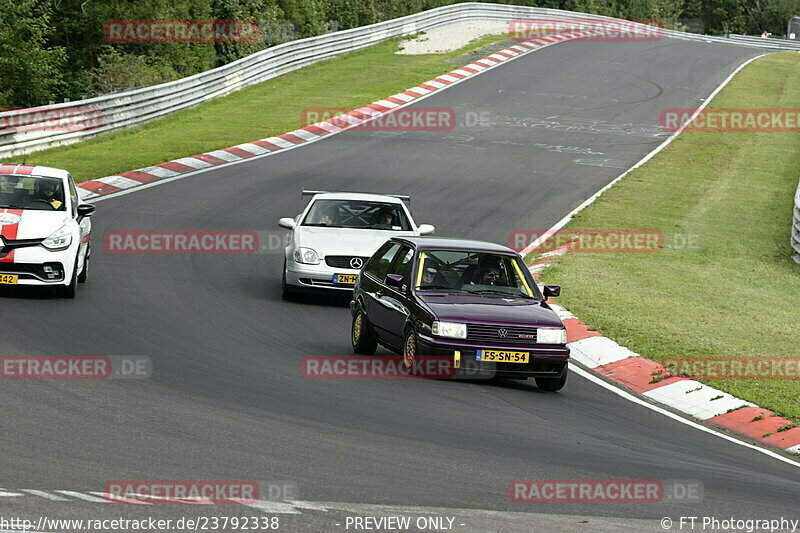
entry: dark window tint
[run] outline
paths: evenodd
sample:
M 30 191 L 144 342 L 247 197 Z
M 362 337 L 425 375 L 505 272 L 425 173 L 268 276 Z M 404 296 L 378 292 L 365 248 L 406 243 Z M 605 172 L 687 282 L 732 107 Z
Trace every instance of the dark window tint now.
M 404 246 L 397 255 L 397 257 L 389 273 L 402 275 L 406 281 L 409 279 L 409 271 L 413 256 L 413 251 L 410 247 Z
M 369 273 L 382 282 L 385 278 L 394 257 L 400 247 L 400 243 L 387 242 L 374 254 L 365 267 L 365 272 Z

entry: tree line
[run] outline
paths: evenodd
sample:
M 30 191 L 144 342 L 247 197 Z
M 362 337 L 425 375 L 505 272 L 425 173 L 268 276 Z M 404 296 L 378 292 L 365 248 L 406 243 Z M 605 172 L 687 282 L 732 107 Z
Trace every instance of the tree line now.
M 0 0 L 0 108 L 32 107 L 66 99 L 74 100 L 173 80 L 207 70 L 286 41 L 369 24 L 455 3 L 456 0 Z M 564 9 L 629 19 L 658 19 L 671 28 L 710 34 L 740 33 L 784 35 L 788 18 L 800 14 L 797 0 L 510 0 L 499 3 Z M 237 41 L 172 43 L 110 42 L 105 27 L 112 20 L 250 20 L 259 26 L 257 38 Z

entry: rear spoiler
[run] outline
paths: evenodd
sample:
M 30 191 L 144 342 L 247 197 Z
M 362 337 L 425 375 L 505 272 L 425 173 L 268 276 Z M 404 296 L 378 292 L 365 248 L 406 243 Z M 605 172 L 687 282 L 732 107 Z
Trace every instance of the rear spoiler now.
M 319 194 L 332 193 L 346 193 L 369 194 L 385 196 L 396 198 L 408 203 L 410 206 L 411 202 L 411 197 L 408 195 L 404 195 L 390 194 L 370 192 L 358 191 L 344 191 L 322 190 L 308 190 L 302 189 L 301 197 L 312 196 Z

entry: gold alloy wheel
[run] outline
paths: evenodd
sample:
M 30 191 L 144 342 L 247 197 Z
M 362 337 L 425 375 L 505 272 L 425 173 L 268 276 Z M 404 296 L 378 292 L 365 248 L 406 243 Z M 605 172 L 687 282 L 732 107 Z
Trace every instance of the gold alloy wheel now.
M 363 315 L 360 311 L 356 316 L 355 321 L 353 327 L 352 338 L 353 336 L 353 343 L 355 346 L 359 342 L 363 325 Z
M 408 369 L 413 366 L 416 353 L 416 349 L 415 334 L 411 331 L 406 338 L 406 341 L 404 345 L 404 363 Z

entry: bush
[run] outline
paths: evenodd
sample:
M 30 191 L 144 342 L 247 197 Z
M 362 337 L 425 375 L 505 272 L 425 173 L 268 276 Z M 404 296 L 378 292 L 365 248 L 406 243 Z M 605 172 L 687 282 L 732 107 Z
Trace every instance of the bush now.
M 181 77 L 164 59 L 122 53 L 114 48 L 109 47 L 108 51 L 102 54 L 98 59 L 98 66 L 90 70 L 88 91 L 92 95 L 104 94 L 136 87 L 143 87 L 163 83 Z
M 61 84 L 65 67 L 65 51 L 60 47 L 48 45 L 47 39 L 52 30 L 51 24 L 52 8 L 47 0 L 0 0 L 0 91 L 0 107 L 28 107 L 45 103 L 56 97 Z

